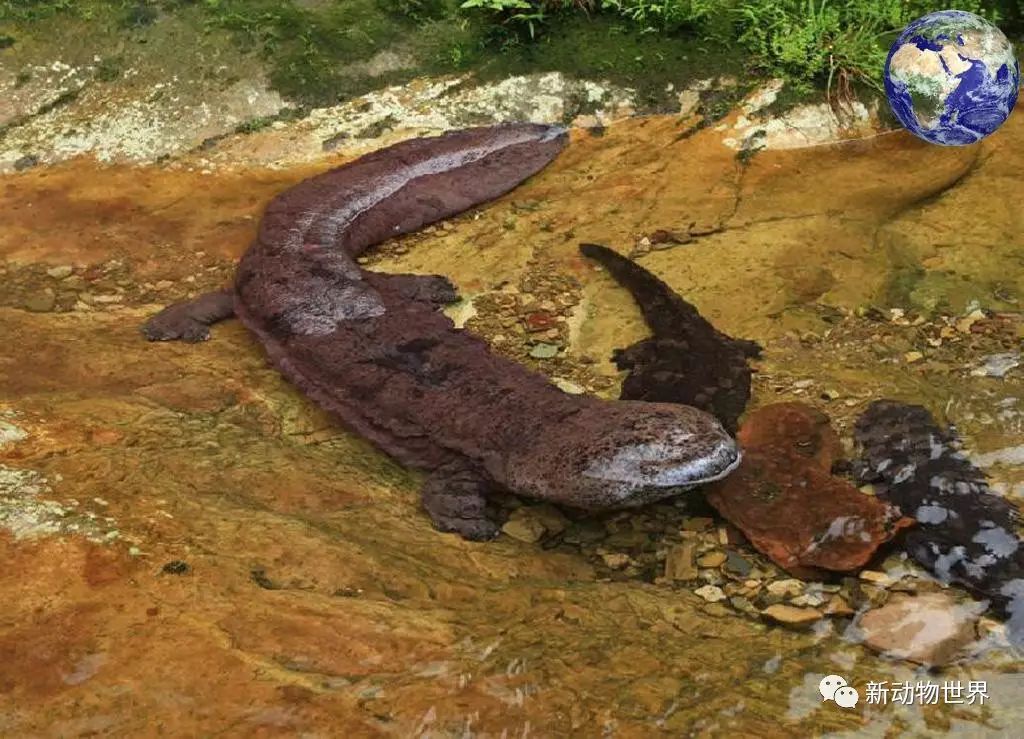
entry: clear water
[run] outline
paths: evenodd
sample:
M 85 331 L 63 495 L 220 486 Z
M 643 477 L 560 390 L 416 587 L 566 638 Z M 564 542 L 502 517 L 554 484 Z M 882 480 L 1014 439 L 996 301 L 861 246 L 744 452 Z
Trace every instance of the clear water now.
M 260 349 L 238 324 L 221 324 L 203 345 L 147 344 L 138 333 L 139 322 L 164 303 L 225 284 L 269 197 L 315 169 L 197 172 L 161 167 L 106 167 L 80 160 L 8 175 L 0 183 L 0 509 L 4 611 L 0 623 L 0 733 L 7 735 L 446 736 L 1013 736 L 1020 718 L 1020 657 L 1001 643 L 999 622 L 983 618 L 971 657 L 933 674 L 862 647 L 849 616 L 827 616 L 805 629 L 791 629 L 696 594 L 700 586 L 731 581 L 714 565 L 693 582 L 664 582 L 663 559 L 689 526 L 703 552 L 730 549 L 760 569 L 760 588 L 784 576 L 739 544 L 723 545 L 697 500 L 574 523 L 552 547 L 506 538 L 476 545 L 434 532 L 417 505 L 418 479 L 322 416 L 266 366 Z M 900 133 L 829 147 L 761 153 L 741 162 L 712 128 L 681 139 L 676 119 L 629 120 L 596 137 L 582 131 L 552 168 L 496 204 L 381 248 L 370 259 L 377 269 L 447 273 L 471 300 L 456 313 L 500 351 L 538 368 L 572 389 L 615 396 L 619 379 L 609 354 L 646 334 L 631 298 L 575 253 L 579 241 L 597 241 L 631 250 L 657 228 L 693 234 L 692 241 L 638 256 L 724 330 L 765 344 L 753 403 L 800 399 L 825 410 L 844 434 L 867 401 L 884 396 L 922 403 L 955 423 L 999 490 L 1017 499 L 1024 493 L 1021 443 L 1024 372 L 1017 366 L 996 377 L 981 371 L 992 355 L 1019 352 L 1022 334 L 1024 119 L 1017 115 L 992 139 L 966 150 L 931 147 Z M 863 692 L 867 682 L 986 681 L 985 705 L 868 705 L 846 710 L 820 700 L 818 682 L 838 673 Z M 896 555 L 882 564 L 906 591 L 935 588 Z M 548 301 L 557 319 L 539 332 L 525 322 L 532 304 Z

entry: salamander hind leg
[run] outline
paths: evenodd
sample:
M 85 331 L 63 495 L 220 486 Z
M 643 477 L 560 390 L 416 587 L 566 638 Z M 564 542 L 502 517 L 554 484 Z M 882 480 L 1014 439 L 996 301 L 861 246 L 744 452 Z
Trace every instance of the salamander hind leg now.
M 169 305 L 144 323 L 141 329 L 144 336 L 151 341 L 161 341 L 178 340 L 193 342 L 206 341 L 209 337 L 209 326 L 234 315 L 234 299 L 232 290 L 227 289 L 200 295 L 190 300 Z
M 427 478 L 422 489 L 422 504 L 438 531 L 457 533 L 465 539 L 473 541 L 484 541 L 493 539 L 498 535 L 500 527 L 495 519 L 496 513 L 488 504 L 486 493 L 491 487 L 490 483 L 478 473 L 468 468 L 453 466 L 445 466 L 435 471 Z

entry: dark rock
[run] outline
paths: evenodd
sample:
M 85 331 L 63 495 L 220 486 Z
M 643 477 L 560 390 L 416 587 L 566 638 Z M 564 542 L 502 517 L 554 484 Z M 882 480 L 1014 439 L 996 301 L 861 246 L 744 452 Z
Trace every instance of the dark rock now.
M 179 575 L 183 575 L 189 573 L 192 567 L 182 560 L 173 560 L 163 565 L 162 572 L 166 574 Z
M 330 137 L 322 141 L 322 150 L 326 152 L 333 151 L 337 149 L 346 141 L 350 138 L 349 134 L 345 132 L 341 132 Z
M 753 565 L 746 559 L 737 553 L 731 550 L 726 550 L 727 558 L 724 567 L 728 572 L 739 577 L 746 577 L 753 568 Z
M 573 523 L 569 526 L 564 535 L 563 539 L 566 543 L 579 545 L 580 544 L 588 544 L 603 540 L 607 537 L 607 532 L 603 526 L 597 522 L 592 520 L 584 520 Z
M 261 588 L 269 590 L 276 590 L 280 587 L 268 577 L 264 569 L 260 568 L 253 568 L 250 573 L 251 579 Z
M 13 166 L 16 171 L 23 171 L 37 166 L 40 162 L 38 156 L 30 154 L 29 155 L 25 155 L 19 158 L 15 161 Z

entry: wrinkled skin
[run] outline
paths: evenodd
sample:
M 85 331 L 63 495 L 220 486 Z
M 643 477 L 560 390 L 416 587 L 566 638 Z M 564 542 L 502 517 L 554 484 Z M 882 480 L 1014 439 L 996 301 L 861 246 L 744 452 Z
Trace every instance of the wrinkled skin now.
M 712 415 L 692 407 L 650 403 L 618 402 L 567 395 L 541 375 L 491 353 L 485 341 L 454 326 L 439 308 L 457 299 L 456 289 L 443 277 L 434 275 L 387 275 L 362 270 L 354 259 L 373 244 L 450 216 L 504 194 L 548 164 L 565 145 L 566 133 L 558 127 L 519 124 L 467 130 L 396 144 L 304 182 L 275 198 L 267 207 L 256 240 L 239 263 L 231 306 L 218 293 L 166 308 L 142 328 L 149 340 L 202 340 L 210 323 L 235 313 L 262 343 L 272 364 L 313 401 L 404 464 L 427 472 L 422 504 L 437 528 L 473 539 L 491 539 L 499 530 L 487 498 L 499 490 L 589 510 L 639 505 L 724 476 L 737 466 L 740 455 L 732 438 Z
M 1024 547 L 1017 532 L 1019 513 L 1012 503 L 991 490 L 982 471 L 972 465 L 961 450 L 962 444 L 954 428 L 941 428 L 926 408 L 890 400 L 874 401 L 856 422 L 855 439 L 862 450 L 853 470 L 860 483 L 873 483 L 878 497 L 899 507 L 905 515 L 915 518 L 918 524 L 902 538 L 908 553 L 943 581 L 961 584 L 987 600 L 1008 618 L 1009 631 L 1017 644 L 1024 643 Z

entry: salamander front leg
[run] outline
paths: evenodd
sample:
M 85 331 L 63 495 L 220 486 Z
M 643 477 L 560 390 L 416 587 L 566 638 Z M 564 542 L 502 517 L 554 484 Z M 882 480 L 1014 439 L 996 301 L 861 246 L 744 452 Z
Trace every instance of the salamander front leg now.
M 454 532 L 471 541 L 486 541 L 497 537 L 500 528 L 487 504 L 486 492 L 492 485 L 478 473 L 465 467 L 445 466 L 433 472 L 425 481 L 422 491 L 422 504 L 437 530 L 444 532 Z
M 141 328 L 143 335 L 150 341 L 182 340 L 188 342 L 197 342 L 209 339 L 209 326 L 234 315 L 234 295 L 231 288 L 199 295 L 191 300 L 169 305 L 147 321 Z

